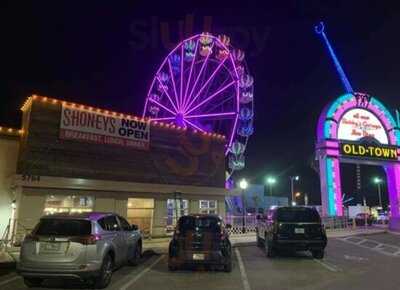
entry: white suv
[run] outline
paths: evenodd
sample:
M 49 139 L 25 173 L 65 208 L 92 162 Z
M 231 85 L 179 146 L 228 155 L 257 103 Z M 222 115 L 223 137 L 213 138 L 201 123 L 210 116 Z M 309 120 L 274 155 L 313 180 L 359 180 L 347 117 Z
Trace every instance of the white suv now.
M 126 263 L 137 264 L 141 256 L 142 250 L 142 236 L 137 226 L 131 225 L 122 217 L 112 213 L 104 213 L 92 212 L 81 214 L 59 214 L 42 217 L 40 221 L 30 235 L 26 237 L 21 246 L 20 261 L 17 265 L 17 272 L 24 277 L 25 284 L 29 287 L 35 287 L 40 285 L 45 278 L 75 278 L 92 284 L 97 288 L 106 288 L 110 282 L 113 270 Z

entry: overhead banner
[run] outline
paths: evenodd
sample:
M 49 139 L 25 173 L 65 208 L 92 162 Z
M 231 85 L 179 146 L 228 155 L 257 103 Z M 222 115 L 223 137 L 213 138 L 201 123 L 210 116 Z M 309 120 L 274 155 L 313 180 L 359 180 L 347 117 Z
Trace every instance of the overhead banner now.
M 397 147 L 393 146 L 387 146 L 371 144 L 356 143 L 352 143 L 340 142 L 340 153 L 342 156 L 355 157 L 359 158 L 361 157 L 366 158 L 383 160 L 392 161 L 398 161 L 398 154 Z
M 62 108 L 60 128 L 60 138 L 65 139 L 76 140 L 93 143 L 125 146 L 137 149 L 148 150 L 150 141 L 150 126 L 149 122 L 119 117 L 70 106 L 71 105 L 63 104 Z

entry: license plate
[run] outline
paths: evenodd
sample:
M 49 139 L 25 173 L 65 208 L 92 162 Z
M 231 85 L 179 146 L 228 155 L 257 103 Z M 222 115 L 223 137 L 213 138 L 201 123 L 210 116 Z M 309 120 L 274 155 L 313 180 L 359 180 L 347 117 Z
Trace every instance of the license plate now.
M 295 228 L 295 234 L 304 234 L 305 233 L 304 228 Z
M 40 245 L 40 251 L 43 252 L 59 252 L 61 248 L 61 243 L 57 243 L 43 242 Z
M 193 260 L 204 260 L 205 257 L 204 254 L 195 253 L 194 255 L 193 253 Z

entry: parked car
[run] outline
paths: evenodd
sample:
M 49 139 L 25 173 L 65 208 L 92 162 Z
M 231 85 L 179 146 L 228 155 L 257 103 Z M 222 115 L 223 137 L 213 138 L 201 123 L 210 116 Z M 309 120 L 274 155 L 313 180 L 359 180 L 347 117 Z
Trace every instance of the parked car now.
M 186 265 L 206 264 L 209 265 L 222 265 L 225 272 L 230 272 L 232 268 L 232 257 L 231 244 L 229 240 L 229 236 L 227 230 L 230 226 L 226 226 L 221 218 L 215 215 L 205 214 L 194 214 L 181 217 L 178 221 L 174 233 L 173 237 L 169 245 L 169 255 L 168 264 L 169 270 L 173 271 Z
M 327 238 L 325 230 L 321 222 L 320 216 L 317 210 L 313 208 L 298 206 L 292 207 L 276 207 L 269 210 L 267 215 L 259 216 L 256 229 L 257 246 L 265 248 L 268 257 L 274 257 L 279 250 L 289 250 L 300 251 L 309 250 L 314 258 L 321 259 L 324 257 L 324 250 L 327 244 Z
M 97 288 L 105 288 L 110 283 L 113 270 L 125 263 L 137 264 L 141 256 L 142 248 L 142 236 L 136 225 L 131 225 L 122 217 L 112 213 L 91 212 L 80 214 L 57 214 L 42 217 L 32 233 L 25 238 L 22 244 L 20 254 L 20 261 L 17 265 L 17 272 L 23 276 L 25 284 L 29 287 L 35 287 L 40 285 L 45 278 L 68 278 L 79 279 L 91 284 Z
M 366 221 L 367 223 L 367 225 L 371 226 L 375 219 L 371 214 L 367 213 L 358 213 L 355 218 L 355 222 L 357 226 L 365 226 Z
M 389 218 L 388 214 L 384 212 L 380 212 L 379 214 L 378 212 L 377 223 L 382 224 L 388 224 L 389 222 Z

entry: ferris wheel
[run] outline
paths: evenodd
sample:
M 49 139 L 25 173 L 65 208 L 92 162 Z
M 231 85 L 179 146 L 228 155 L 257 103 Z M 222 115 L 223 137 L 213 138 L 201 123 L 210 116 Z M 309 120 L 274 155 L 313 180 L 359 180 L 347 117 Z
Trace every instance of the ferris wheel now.
M 249 74 L 245 59 L 245 55 L 243 51 L 233 48 L 230 43 L 230 38 L 224 35 L 214 36 L 208 33 L 202 33 L 181 41 L 168 55 L 164 60 L 156 73 L 151 85 L 146 99 L 143 116 L 155 121 L 170 123 L 196 131 L 215 133 L 225 135 L 227 141 L 225 152 L 228 164 L 227 179 L 231 176 L 234 171 L 243 169 L 245 165 L 245 158 L 244 154 L 249 137 L 253 134 L 254 78 Z

